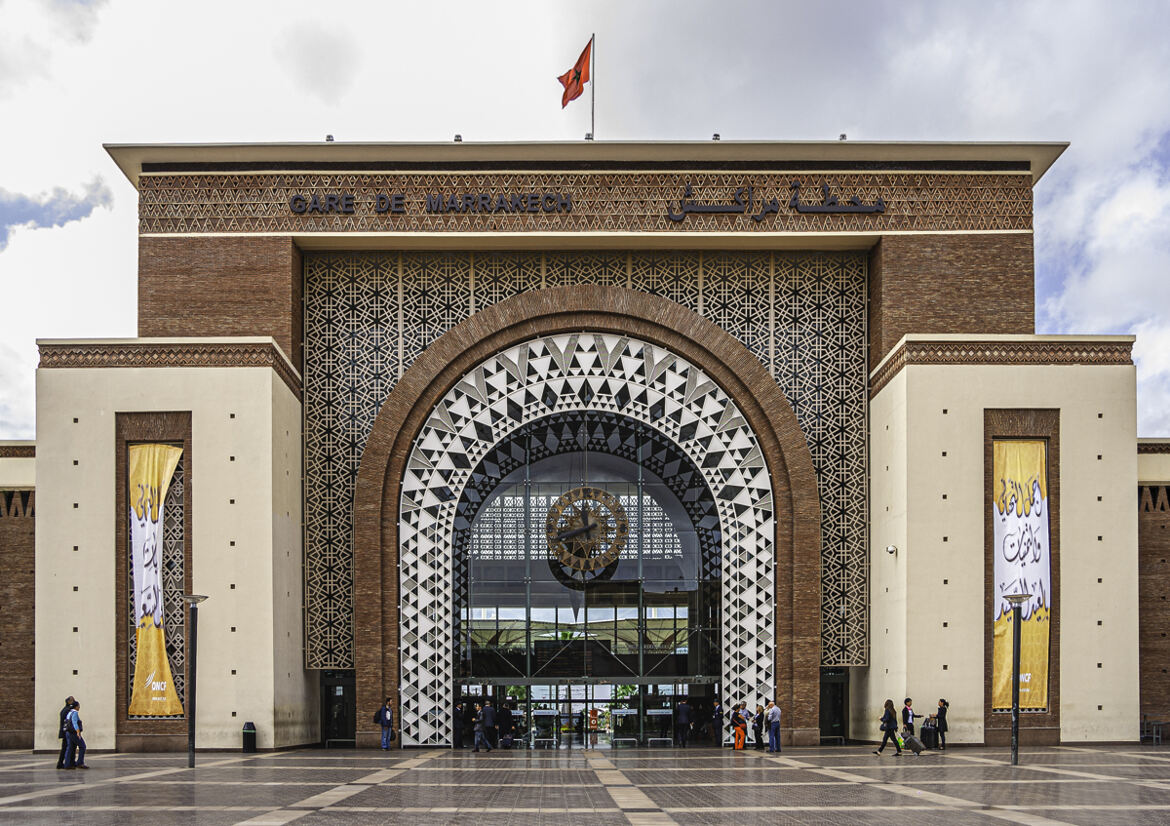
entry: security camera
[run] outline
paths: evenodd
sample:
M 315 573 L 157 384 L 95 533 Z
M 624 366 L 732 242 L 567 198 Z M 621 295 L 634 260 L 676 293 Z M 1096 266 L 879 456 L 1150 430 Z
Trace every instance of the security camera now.
M 887 553 L 892 555 L 896 555 L 898 549 L 895 545 L 889 544 L 885 549 Z

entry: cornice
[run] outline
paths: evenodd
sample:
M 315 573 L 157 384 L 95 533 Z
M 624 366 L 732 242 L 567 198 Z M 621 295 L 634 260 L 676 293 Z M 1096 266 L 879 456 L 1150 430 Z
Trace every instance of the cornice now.
M 1049 339 L 1033 341 L 998 341 L 990 340 L 904 340 L 879 366 L 871 376 L 870 387 L 870 399 L 874 398 L 895 375 L 908 365 L 1081 365 L 1104 366 L 1132 365 L 1132 339 L 1056 341 Z
M 274 370 L 299 400 L 302 390 L 300 378 L 276 345 L 270 341 L 204 342 L 193 341 L 183 342 L 137 340 L 112 342 L 38 342 L 40 353 L 39 368 L 203 368 L 268 367 Z

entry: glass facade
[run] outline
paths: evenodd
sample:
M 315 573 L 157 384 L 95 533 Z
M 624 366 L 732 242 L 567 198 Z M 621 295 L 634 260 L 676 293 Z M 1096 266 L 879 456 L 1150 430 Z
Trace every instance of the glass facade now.
M 659 478 L 639 464 L 608 454 L 578 450 L 524 463 L 502 480 L 472 521 L 464 568 L 467 599 L 460 609 L 460 677 L 471 680 L 557 681 L 571 678 L 642 683 L 718 674 L 718 581 L 703 580 L 698 535 L 678 496 Z M 574 557 L 557 536 L 581 530 L 582 514 L 598 524 L 588 532 L 593 544 Z M 578 498 L 588 490 L 605 501 Z M 706 486 L 683 495 L 704 496 Z M 605 565 L 607 551 L 614 557 Z

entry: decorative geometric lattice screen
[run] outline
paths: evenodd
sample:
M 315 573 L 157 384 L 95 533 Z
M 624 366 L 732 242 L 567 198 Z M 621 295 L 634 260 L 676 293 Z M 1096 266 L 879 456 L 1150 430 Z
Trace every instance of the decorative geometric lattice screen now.
M 687 252 L 566 252 L 562 253 L 382 252 L 305 253 L 305 272 L 306 664 L 312 668 L 353 668 L 352 589 L 352 494 L 361 455 L 378 409 L 401 375 L 431 342 L 474 312 L 510 296 L 533 289 L 582 283 L 622 286 L 665 297 L 690 308 L 735 336 L 769 368 L 792 405 L 808 442 L 819 483 L 822 512 L 822 663 L 830 666 L 868 663 L 868 564 L 866 258 L 858 253 Z
M 163 507 L 163 527 L 161 569 L 164 613 L 164 630 L 167 654 L 170 664 L 173 684 L 180 702 L 185 703 L 185 604 L 182 599 L 185 589 L 185 493 L 184 474 L 185 456 L 181 456 L 172 478 Z M 127 698 L 133 697 L 133 683 L 136 660 L 136 629 L 132 551 L 128 540 L 126 548 L 127 560 L 127 574 L 126 631 L 128 643 Z M 161 719 L 156 716 L 130 719 Z
M 477 365 L 443 396 L 415 438 L 403 478 L 399 515 L 400 557 L 401 719 L 402 745 L 450 745 L 450 716 L 446 710 L 454 703 L 455 616 L 440 607 L 454 605 L 456 518 L 461 497 L 482 458 L 517 430 L 542 418 L 572 410 L 619 415 L 657 430 L 698 468 L 715 501 L 721 535 L 722 690 L 730 697 L 774 696 L 775 605 L 773 596 L 775 516 L 770 475 L 756 437 L 732 399 L 703 370 L 656 346 L 619 335 L 586 332 L 544 337 L 510 347 Z

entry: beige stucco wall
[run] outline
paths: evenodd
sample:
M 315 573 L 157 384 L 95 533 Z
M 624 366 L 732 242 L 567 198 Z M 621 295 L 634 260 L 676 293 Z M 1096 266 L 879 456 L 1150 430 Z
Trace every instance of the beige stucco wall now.
M 1133 496 L 1137 474 L 1135 369 L 1131 366 L 940 366 L 909 365 L 871 401 L 871 575 L 873 654 L 853 693 L 855 737 L 877 729 L 872 723 L 881 699 L 913 696 L 917 711 L 928 712 L 942 696 L 951 701 L 949 740 L 982 743 L 984 672 L 984 408 L 1060 408 L 1061 739 L 1065 741 L 1132 740 L 1138 735 L 1137 530 Z M 905 638 L 882 646 L 885 627 L 893 636 L 904 626 Z M 896 558 L 883 551 L 890 542 L 900 547 Z M 905 680 L 896 659 L 904 650 Z
M 870 405 L 870 606 L 870 667 L 851 669 L 850 696 L 850 736 L 855 739 L 881 739 L 877 721 L 885 699 L 892 699 L 900 707 L 907 681 L 907 570 L 905 553 L 907 533 L 907 453 L 906 376 L 904 371 L 894 377 Z M 899 550 L 891 555 L 885 550 L 891 544 Z
M 1170 453 L 1140 453 L 1138 457 L 1138 483 L 1163 483 L 1170 482 Z M 1145 439 L 1138 442 L 1155 443 L 1170 443 L 1170 440 L 1163 440 Z
M 273 388 L 272 425 L 272 520 L 273 690 L 274 746 L 278 748 L 318 741 L 320 736 L 319 715 L 319 683 L 317 672 L 304 670 L 302 536 L 302 409 L 300 403 L 274 373 L 269 377 Z
M 32 457 L 0 457 L 0 489 L 26 489 L 35 488 L 36 477 L 35 472 L 36 460 Z M 22 441 L 2 440 L 0 446 L 35 447 L 35 441 Z
M 114 474 L 115 416 L 116 412 L 192 411 L 193 547 L 193 589 L 210 597 L 200 608 L 197 737 L 200 748 L 238 748 L 243 721 L 256 722 L 260 748 L 316 740 L 316 698 L 301 664 L 300 588 L 301 552 L 299 479 L 300 405 L 270 368 L 108 368 L 104 369 L 40 369 L 37 376 L 38 502 L 36 589 L 36 748 L 56 748 L 56 712 L 61 696 L 72 693 L 81 700 L 90 748 L 113 748 L 115 727 L 115 555 Z M 310 727 L 314 735 L 297 740 Z

